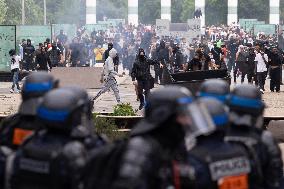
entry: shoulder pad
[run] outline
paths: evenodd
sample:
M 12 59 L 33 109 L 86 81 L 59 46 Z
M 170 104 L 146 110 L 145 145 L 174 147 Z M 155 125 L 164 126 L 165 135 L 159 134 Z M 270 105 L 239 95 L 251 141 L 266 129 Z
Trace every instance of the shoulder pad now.
M 267 146 L 270 151 L 272 150 L 273 151 L 278 149 L 278 146 L 271 132 L 269 131 L 263 131 L 261 137 L 261 141 Z
M 136 149 L 138 151 L 146 153 L 144 152 L 150 152 L 153 147 L 153 144 L 150 143 L 154 143 L 150 140 L 146 140 L 145 138 L 141 137 L 133 137 L 133 138 L 129 140 L 128 147 L 128 149 Z
M 76 142 L 70 142 L 65 145 L 63 149 L 63 155 L 68 159 L 70 164 L 71 164 L 72 168 L 80 168 L 85 166 L 86 162 L 86 150 L 83 144 L 79 142 L 75 141 Z

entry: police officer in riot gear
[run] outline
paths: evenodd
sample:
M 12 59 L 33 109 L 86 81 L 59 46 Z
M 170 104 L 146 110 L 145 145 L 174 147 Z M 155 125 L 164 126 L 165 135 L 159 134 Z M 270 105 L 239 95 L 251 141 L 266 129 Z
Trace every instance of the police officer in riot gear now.
M 185 185 L 180 188 L 189 188 L 208 189 L 225 188 L 229 185 L 236 186 L 236 181 L 238 188 L 249 188 L 248 177 L 251 171 L 250 162 L 245 150 L 240 146 L 224 142 L 225 131 L 229 123 L 229 117 L 228 112 L 223 103 L 216 99 L 211 97 L 202 97 L 189 106 L 194 110 L 198 109 L 194 106 L 200 106 L 207 109 L 213 121 L 213 127 L 208 124 L 204 124 L 203 122 L 199 122 L 196 126 L 192 125 L 189 130 L 196 133 L 195 144 L 193 148 L 188 153 L 186 164 L 194 169 L 194 176 L 192 182 L 188 181 L 187 173 L 182 171 L 180 172 L 181 182 Z M 191 187 L 185 184 L 191 183 Z M 178 166 L 183 168 L 183 165 Z M 202 118 L 206 120 L 206 117 Z
M 198 97 L 211 97 L 215 98 L 224 103 L 226 103 L 226 101 L 228 98 L 230 91 L 230 87 L 228 83 L 222 80 L 216 79 L 210 79 L 212 80 L 208 80 L 202 83 L 199 91 L 197 94 Z
M 92 113 L 94 105 L 94 101 L 90 98 L 86 90 L 83 89 L 79 87 L 78 87 L 73 86 L 64 88 L 70 90 L 76 95 L 77 101 L 82 101 L 84 105 L 83 106 L 81 114 L 81 124 L 76 127 L 72 130 L 71 135 L 72 139 L 82 141 L 87 149 L 87 150 L 91 150 L 98 147 L 105 145 L 107 141 L 107 139 L 97 134 L 92 134 L 96 132 L 94 131 L 95 127 L 93 117 L 93 113 Z
M 35 49 L 33 45 L 32 44 L 30 39 L 27 39 L 27 43 L 23 48 L 23 53 L 24 65 L 24 69 L 28 71 L 33 70 L 34 70 L 33 60 L 34 56 Z
M 232 92 L 229 98 L 228 104 L 230 108 L 230 119 L 231 125 L 228 130 L 225 140 L 234 143 L 244 146 L 246 148 L 251 160 L 253 163 L 254 174 L 251 181 L 255 183 L 253 188 L 264 188 L 273 189 L 280 188 L 280 181 L 283 176 L 283 165 L 281 156 L 281 152 L 277 144 L 272 135 L 269 131 L 265 131 L 261 129 L 263 122 L 263 114 L 265 106 L 262 99 L 259 89 L 252 85 L 243 84 L 236 87 Z
M 153 88 L 154 80 L 150 72 L 150 65 L 154 65 L 155 63 L 155 61 L 151 60 L 146 57 L 145 52 L 142 48 L 140 48 L 136 59 L 133 65 L 133 67 L 131 73 L 132 80 L 134 85 L 136 85 L 135 80 L 137 80 L 138 88 L 138 96 L 140 103 L 139 110 L 142 110 L 145 105 L 145 102 L 148 97 L 151 88 Z
M 21 94 L 22 96 L 22 102 L 19 109 L 18 113 L 15 114 L 4 119 L 1 125 L 0 130 L 0 146 L 6 146 L 14 150 L 16 150 L 21 143 L 22 143 L 26 136 L 31 134 L 35 130 L 39 129 L 36 118 L 36 113 L 40 98 L 49 91 L 57 87 L 59 82 L 50 75 L 44 72 L 37 72 L 27 76 L 22 88 Z
M 140 122 L 131 132 L 131 137 L 127 144 L 121 159 L 117 177 L 114 182 L 113 188 L 132 188 L 130 189 L 139 188 L 165 188 L 161 182 L 159 171 L 164 166 L 170 163 L 174 152 L 179 145 L 183 142 L 185 131 L 189 123 L 188 119 L 189 115 L 186 108 L 188 104 L 192 102 L 192 96 L 188 90 L 184 88 L 172 87 L 167 87 L 162 89 L 155 91 L 150 95 L 145 108 L 145 119 Z
M 82 117 L 86 108 L 85 101 L 78 99 L 78 94 L 75 93 L 75 90 L 65 89 L 58 89 L 50 92 L 43 98 L 42 102 L 37 111 L 37 115 L 45 130 L 36 133 L 27 140 L 24 143 L 15 155 L 10 183 L 12 189 L 22 189 L 31 188 L 43 189 L 52 188 L 56 189 L 71 188 L 78 188 L 82 187 L 81 178 L 83 169 L 86 163 L 87 151 L 85 144 L 80 140 L 72 138 L 74 128 L 75 128 L 82 124 Z
M 25 81 L 21 92 L 23 101 L 20 106 L 18 113 L 13 115 L 9 116 L 2 121 L 0 128 L 0 188 L 4 188 L 5 168 L 7 159 L 12 153 L 12 151 L 17 149 L 21 145 L 25 138 L 32 134 L 36 130 L 40 129 L 37 123 L 36 116 L 36 110 L 38 106 L 40 98 L 46 93 L 56 87 L 57 87 L 58 83 L 52 76 L 42 72 L 38 72 L 27 76 Z

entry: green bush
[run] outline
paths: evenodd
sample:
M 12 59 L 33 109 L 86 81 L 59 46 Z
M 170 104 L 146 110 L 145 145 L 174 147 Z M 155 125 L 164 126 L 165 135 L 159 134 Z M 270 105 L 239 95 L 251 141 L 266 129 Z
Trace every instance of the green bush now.
M 121 103 L 123 104 L 119 104 L 115 106 L 114 107 L 114 113 L 111 115 L 116 116 L 135 116 L 137 111 L 133 109 L 133 107 L 129 104 L 131 103 Z
M 94 118 L 95 132 L 101 135 L 105 135 L 110 141 L 114 141 L 114 140 L 123 138 L 127 137 L 128 133 L 127 132 L 123 132 L 119 131 L 116 125 L 114 120 L 112 119 L 100 117 L 97 117 L 96 113 L 94 116 Z

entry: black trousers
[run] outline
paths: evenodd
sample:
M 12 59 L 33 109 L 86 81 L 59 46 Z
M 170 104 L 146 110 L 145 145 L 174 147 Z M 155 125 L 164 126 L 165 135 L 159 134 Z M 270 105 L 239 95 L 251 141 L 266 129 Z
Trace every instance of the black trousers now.
M 276 90 L 276 92 L 280 91 L 281 75 L 281 67 L 277 67 L 277 68 L 270 69 L 270 78 L 271 76 L 270 85 L 270 90 L 272 91 Z
M 228 72 L 231 73 L 231 71 L 235 69 L 235 62 L 233 58 L 230 58 L 228 62 L 227 68 L 228 66 Z
M 156 67 L 155 68 L 155 83 L 158 83 L 159 79 L 161 82 L 162 78 L 162 75 L 163 69 L 158 66 Z
M 264 90 L 264 87 L 267 74 L 266 72 L 257 72 L 257 82 L 260 89 Z
M 139 100 L 141 105 L 142 103 L 143 105 L 145 104 L 145 100 L 147 99 L 150 92 L 150 81 L 148 80 L 138 80 L 138 92 L 137 90 Z M 143 91 L 144 89 L 144 93 Z M 145 98 L 144 96 L 145 94 Z

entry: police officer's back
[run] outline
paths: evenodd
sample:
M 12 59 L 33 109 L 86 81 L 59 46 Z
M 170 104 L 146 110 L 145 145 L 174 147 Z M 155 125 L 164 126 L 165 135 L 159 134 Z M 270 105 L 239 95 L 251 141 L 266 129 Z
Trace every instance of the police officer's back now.
M 3 121 L 0 128 L 0 146 L 6 146 L 14 150 L 18 148 L 18 147 L 28 135 L 29 135 L 35 130 L 39 129 L 36 118 L 36 113 L 40 98 L 49 91 L 57 87 L 58 83 L 52 76 L 47 73 L 42 72 L 38 72 L 27 76 L 22 88 L 22 93 L 21 91 L 22 98 L 22 102 L 17 113 L 6 118 Z
M 211 79 L 202 83 L 199 90 L 197 94 L 198 97 L 211 97 L 216 99 L 225 104 L 228 99 L 230 92 L 230 87 L 228 83 L 222 80 L 218 79 Z
M 37 115 L 42 124 L 45 129 L 36 133 L 26 141 L 16 153 L 13 165 L 13 170 L 10 184 L 12 189 L 31 189 L 35 188 L 39 189 L 52 188 L 56 189 L 73 188 L 78 188 L 81 184 L 80 182 L 83 168 L 85 164 L 87 153 L 84 143 L 79 140 L 71 138 L 74 128 L 81 124 L 82 120 L 84 105 L 84 101 L 79 100 L 74 91 L 66 89 L 57 89 L 45 95 L 42 102 L 37 111 Z
M 187 112 L 185 106 L 191 102 L 192 98 L 190 93 L 187 89 L 174 87 L 168 87 L 154 92 L 150 95 L 145 111 L 146 118 L 136 126 L 131 133 L 131 137 L 127 144 L 121 159 L 117 177 L 115 180 L 113 188 L 165 188 L 158 172 L 172 160 L 173 153 L 183 140 L 184 136 L 184 127 L 189 123 L 185 122 L 181 122 L 187 117 Z
M 225 140 L 230 142 L 237 143 L 245 147 L 253 164 L 254 174 L 253 176 L 254 188 L 280 188 L 280 180 L 283 176 L 283 165 L 281 156 L 281 152 L 277 144 L 272 135 L 269 131 L 265 131 L 260 128 L 263 126 L 263 113 L 265 105 L 262 101 L 259 89 L 252 85 L 243 84 L 236 87 L 231 94 L 228 102 L 230 109 L 230 121 L 231 123 L 226 136 Z
M 204 127 L 201 123 L 190 129 L 191 130 L 199 130 L 196 140 L 195 146 L 188 152 L 188 156 L 187 163 L 194 169 L 195 177 L 194 183 L 196 188 L 201 189 L 216 189 L 225 188 L 229 186 L 237 188 L 249 188 L 248 178 L 251 170 L 250 163 L 245 151 L 242 147 L 230 144 L 224 141 L 225 131 L 228 124 L 229 123 L 228 112 L 223 104 L 219 101 L 211 97 L 203 97 L 196 102 L 207 108 L 215 126 L 213 127 Z M 195 128 L 202 127 L 199 129 Z

